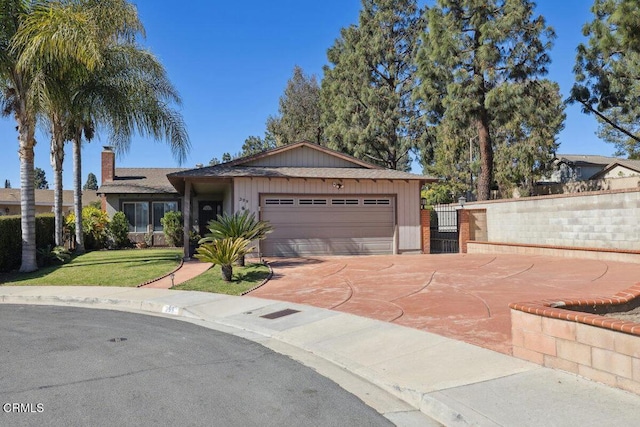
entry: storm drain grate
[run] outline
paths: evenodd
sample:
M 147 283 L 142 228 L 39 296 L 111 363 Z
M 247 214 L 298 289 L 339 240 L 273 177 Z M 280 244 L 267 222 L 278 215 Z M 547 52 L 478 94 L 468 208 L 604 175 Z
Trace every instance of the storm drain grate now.
M 260 316 L 260 317 L 268 319 L 274 319 L 290 315 L 296 313 L 300 312 L 299 310 L 289 309 L 285 309 L 280 311 L 279 311 Z
M 127 338 L 122 337 L 118 337 L 116 338 L 112 338 L 107 341 L 114 342 L 118 342 L 127 341 Z

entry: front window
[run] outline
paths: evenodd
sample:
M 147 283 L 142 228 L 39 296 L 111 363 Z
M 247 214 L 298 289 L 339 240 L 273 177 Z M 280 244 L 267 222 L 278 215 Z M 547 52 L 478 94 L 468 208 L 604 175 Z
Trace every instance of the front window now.
M 123 210 L 128 221 L 129 225 L 129 232 L 146 232 L 149 221 L 149 206 L 147 202 L 125 202 L 123 205 Z
M 165 213 L 178 210 L 178 204 L 175 200 L 170 202 L 153 202 L 153 227 L 154 231 L 164 231 L 160 220 L 164 217 Z

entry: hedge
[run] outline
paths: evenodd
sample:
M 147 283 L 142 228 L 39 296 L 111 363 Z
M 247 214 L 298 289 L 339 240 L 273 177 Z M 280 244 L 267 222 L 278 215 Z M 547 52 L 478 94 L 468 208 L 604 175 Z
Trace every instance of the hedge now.
M 2 216 L 0 219 L 0 272 L 7 272 L 19 268 L 21 261 L 22 244 L 21 229 L 21 216 Z M 43 248 L 55 245 L 55 223 L 53 214 L 40 214 L 36 216 L 36 248 Z

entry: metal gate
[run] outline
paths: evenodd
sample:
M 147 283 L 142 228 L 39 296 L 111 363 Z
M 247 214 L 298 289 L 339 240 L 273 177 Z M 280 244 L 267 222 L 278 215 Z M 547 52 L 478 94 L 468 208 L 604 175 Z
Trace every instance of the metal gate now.
M 430 228 L 430 253 L 436 254 L 445 253 L 459 253 L 459 239 L 458 214 L 457 205 L 435 205 L 431 211 Z

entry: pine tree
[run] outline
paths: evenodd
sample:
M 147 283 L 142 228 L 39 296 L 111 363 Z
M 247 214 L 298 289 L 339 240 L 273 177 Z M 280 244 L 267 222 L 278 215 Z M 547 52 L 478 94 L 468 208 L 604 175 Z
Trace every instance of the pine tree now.
M 593 21 L 585 25 L 583 29 L 584 35 L 589 37 L 588 45 L 579 44 L 575 69 L 576 82 L 572 89 L 570 102 L 579 102 L 586 114 L 594 114 L 600 124 L 599 136 L 616 146 L 618 155 L 627 155 L 631 158 L 640 158 L 640 103 L 637 98 L 640 93 L 640 4 L 635 0 L 596 0 L 591 9 L 595 17 Z
M 418 103 L 412 99 L 412 93 L 416 88 L 414 54 L 424 27 L 420 11 L 415 0 L 363 0 L 358 24 L 342 29 L 340 37 L 328 51 L 329 66 L 325 66 L 321 93 L 322 123 L 327 143 L 330 147 L 353 155 L 359 158 L 393 169 L 408 170 L 411 160 L 410 153 L 422 147 L 427 139 L 426 129 L 422 120 Z
M 320 108 L 319 104 L 320 94 L 320 88 L 315 75 L 309 76 L 305 75 L 301 67 L 295 65 L 292 76 L 288 81 L 285 90 L 279 101 L 279 115 L 275 117 L 271 116 L 267 121 L 267 133 L 273 136 L 277 146 L 306 140 L 311 142 L 320 143 L 322 139 L 322 129 L 320 125 Z
M 48 189 L 49 187 L 44 170 L 38 167 L 37 166 L 34 170 L 34 188 L 37 189 Z
M 477 182 L 477 199 L 488 200 L 496 176 L 502 180 L 531 181 L 535 168 L 548 162 L 555 147 L 555 136 L 561 128 L 564 117 L 557 86 L 550 82 L 537 79 L 547 73 L 546 67 L 550 61 L 548 54 L 554 33 L 541 16 L 534 17 L 534 3 L 529 0 L 438 0 L 436 5 L 426 12 L 427 28 L 418 57 L 421 96 L 431 124 L 437 125 L 438 144 L 433 151 L 452 151 L 442 145 L 458 143 L 458 151 L 471 161 L 465 166 L 463 161 L 458 166 L 468 175 L 474 164 L 473 146 L 477 143 L 479 155 L 479 168 Z M 549 124 L 539 123 L 535 115 L 549 116 L 554 112 L 557 120 Z M 504 169 L 515 166 L 527 171 L 511 177 Z M 498 147 L 502 147 L 499 163 L 493 161 Z M 542 92 L 547 98 L 542 104 L 535 104 Z M 500 171 L 494 174 L 494 167 L 501 167 Z M 529 125 L 538 126 L 530 130 Z
M 85 190 L 96 190 L 98 189 L 97 178 L 94 173 L 89 173 L 87 179 L 87 180 L 82 189 Z
M 6 179 L 5 182 L 4 188 L 6 189 L 10 189 L 11 187 L 11 185 L 10 180 Z

